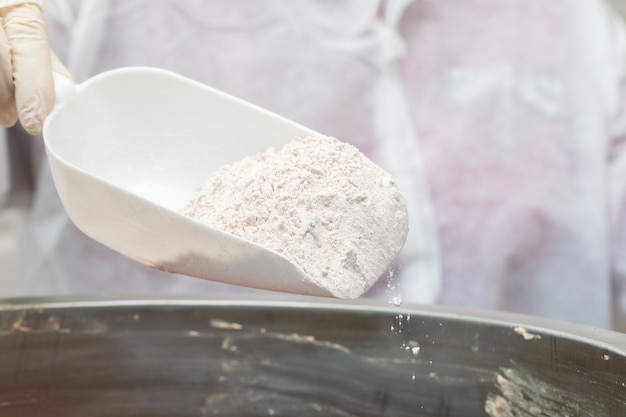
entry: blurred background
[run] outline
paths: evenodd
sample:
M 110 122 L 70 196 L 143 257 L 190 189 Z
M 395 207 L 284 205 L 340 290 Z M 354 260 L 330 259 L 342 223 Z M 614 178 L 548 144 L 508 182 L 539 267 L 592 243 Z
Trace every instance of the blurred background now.
M 13 205 L 9 208 L 4 210 L 0 210 L 0 298 L 13 295 L 13 278 L 16 266 L 16 257 L 15 242 L 21 231 L 27 214 L 25 208 L 26 202 L 21 204 Z M 624 19 L 626 19 L 626 0 L 605 0 L 613 6 Z
M 608 0 L 608 2 L 612 4 L 614 8 L 618 11 L 623 18 L 626 18 L 626 0 Z

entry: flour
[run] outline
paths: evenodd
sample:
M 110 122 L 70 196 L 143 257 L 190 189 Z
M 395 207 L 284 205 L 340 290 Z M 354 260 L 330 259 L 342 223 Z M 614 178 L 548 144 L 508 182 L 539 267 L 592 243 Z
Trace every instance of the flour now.
M 331 137 L 309 137 L 294 139 L 279 150 L 273 148 L 230 165 L 226 165 L 210 175 L 182 212 L 193 219 L 265 247 L 283 256 L 301 268 L 309 280 L 340 298 L 357 298 L 367 291 L 386 270 L 404 245 L 408 230 L 408 222 L 406 204 L 392 177 L 368 159 L 354 147 Z

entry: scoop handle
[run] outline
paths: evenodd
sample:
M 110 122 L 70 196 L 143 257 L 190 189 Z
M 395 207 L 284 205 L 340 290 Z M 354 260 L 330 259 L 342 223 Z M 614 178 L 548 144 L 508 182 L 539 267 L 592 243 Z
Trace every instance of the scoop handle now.
M 53 77 L 55 92 L 55 105 L 58 105 L 71 99 L 76 93 L 77 89 L 77 85 L 73 81 L 57 72 L 53 72 Z

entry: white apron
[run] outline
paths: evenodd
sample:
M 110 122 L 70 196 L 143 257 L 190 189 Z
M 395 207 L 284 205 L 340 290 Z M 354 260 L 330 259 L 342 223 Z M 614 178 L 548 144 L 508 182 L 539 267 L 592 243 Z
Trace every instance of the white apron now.
M 626 312 L 626 179 L 622 80 L 626 58 L 621 24 L 601 1 L 573 0 L 480 0 L 412 1 L 344 0 L 331 2 L 234 0 L 193 1 L 161 0 L 49 0 L 44 3 L 51 46 L 79 80 L 118 66 L 143 65 L 165 68 L 231 93 L 321 132 L 353 144 L 397 178 L 410 206 L 410 236 L 398 262 L 400 275 L 396 290 L 406 302 L 441 303 L 521 312 L 608 327 Z M 21 295 L 77 294 L 188 293 L 209 295 L 225 291 L 254 291 L 156 271 L 125 258 L 82 235 L 68 219 L 58 199 L 44 159 L 26 236 L 19 285 Z M 368 295 L 388 302 L 390 295 L 384 281 Z

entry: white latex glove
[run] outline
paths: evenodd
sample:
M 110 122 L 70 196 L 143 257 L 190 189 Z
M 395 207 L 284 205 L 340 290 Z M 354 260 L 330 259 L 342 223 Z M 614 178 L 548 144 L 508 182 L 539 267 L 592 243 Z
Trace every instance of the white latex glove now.
M 53 107 L 55 98 L 52 69 L 72 79 L 69 72 L 49 49 L 40 1 L 0 0 L 0 126 L 11 127 L 19 119 L 25 130 L 31 134 L 40 134 L 44 120 Z

